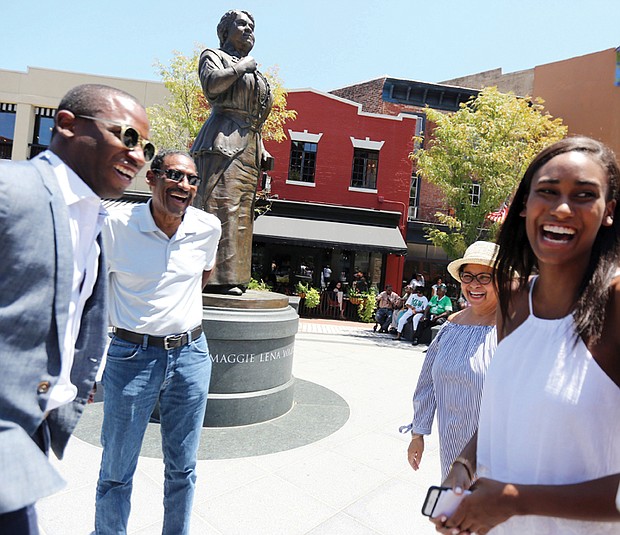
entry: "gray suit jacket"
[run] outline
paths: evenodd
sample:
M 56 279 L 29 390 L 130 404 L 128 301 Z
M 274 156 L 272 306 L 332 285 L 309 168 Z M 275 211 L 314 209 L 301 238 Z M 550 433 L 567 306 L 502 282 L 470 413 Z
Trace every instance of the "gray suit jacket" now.
M 24 162 L 0 162 L 0 513 L 14 511 L 62 488 L 64 482 L 50 464 L 47 457 L 31 438 L 43 422 L 45 408 L 52 386 L 57 382 L 60 371 L 60 346 L 66 327 L 71 288 L 73 259 L 67 208 L 50 164 L 45 158 Z M 47 420 L 50 431 L 50 447 L 60 459 L 67 442 L 83 410 L 105 347 L 107 312 L 105 308 L 107 281 L 103 271 L 105 259 L 99 258 L 99 272 L 93 293 L 85 306 L 70 379 L 79 388 L 76 400 L 49 413 Z

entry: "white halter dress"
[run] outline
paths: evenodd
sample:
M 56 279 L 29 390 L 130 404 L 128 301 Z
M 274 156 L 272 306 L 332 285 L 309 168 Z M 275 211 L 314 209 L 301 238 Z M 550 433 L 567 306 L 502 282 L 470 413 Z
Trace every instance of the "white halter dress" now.
M 535 279 L 531 283 L 529 302 L 530 315 L 516 330 L 500 342 L 488 370 L 481 404 L 477 456 L 478 476 L 501 481 L 525 484 L 570 484 L 598 478 L 620 472 L 620 389 L 598 365 L 580 337 L 576 337 L 572 314 L 560 319 L 540 319 L 533 314 L 532 295 Z M 620 523 L 579 521 L 537 516 L 515 516 L 491 530 L 490 534 L 563 534 L 620 534 Z

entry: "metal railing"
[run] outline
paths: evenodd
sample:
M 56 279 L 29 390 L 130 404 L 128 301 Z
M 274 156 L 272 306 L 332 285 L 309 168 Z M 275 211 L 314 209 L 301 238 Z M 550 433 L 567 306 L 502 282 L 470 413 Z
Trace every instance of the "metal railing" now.
M 348 297 L 343 297 L 342 308 L 342 316 L 339 303 L 330 298 L 330 292 L 325 291 L 321 295 L 320 304 L 312 308 L 305 307 L 305 298 L 301 298 L 298 307 L 298 313 L 300 317 L 311 318 L 323 318 L 342 319 L 352 321 L 361 321 L 358 312 L 358 307 L 359 303 L 351 303 Z

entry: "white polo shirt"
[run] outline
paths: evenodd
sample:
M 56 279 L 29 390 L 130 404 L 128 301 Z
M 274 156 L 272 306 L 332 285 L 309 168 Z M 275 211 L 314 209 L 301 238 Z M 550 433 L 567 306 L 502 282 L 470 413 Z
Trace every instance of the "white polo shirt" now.
M 111 325 L 138 333 L 159 336 L 184 333 L 202 323 L 202 273 L 214 267 L 221 230 L 220 221 L 213 215 L 192 207 L 188 208 L 175 235 L 171 238 L 158 228 L 151 214 L 150 201 L 146 204 L 110 208 L 102 231 L 109 277 L 109 313 Z

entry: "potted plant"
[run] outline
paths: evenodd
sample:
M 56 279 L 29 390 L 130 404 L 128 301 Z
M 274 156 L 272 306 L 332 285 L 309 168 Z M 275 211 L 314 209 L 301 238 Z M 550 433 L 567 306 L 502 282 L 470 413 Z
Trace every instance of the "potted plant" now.
M 296 291 L 300 298 L 305 299 L 304 304 L 306 308 L 314 308 L 319 305 L 320 301 L 320 294 L 317 289 L 310 286 L 299 281 L 296 285 Z
M 251 278 L 249 283 L 248 284 L 247 289 L 249 290 L 264 291 L 271 291 L 272 287 L 266 283 L 261 279 L 262 280 L 256 280 L 258 279 Z
M 369 291 L 364 293 L 360 299 L 360 301 L 358 304 L 358 315 L 361 321 L 368 323 L 372 323 L 375 317 L 376 297 L 376 291 L 373 286 Z
M 305 295 L 305 306 L 308 308 L 314 308 L 318 306 L 320 302 L 320 295 L 319 291 L 315 288 L 309 287 Z
M 358 291 L 357 293 L 356 289 L 351 286 L 348 290 L 347 295 L 347 296 L 349 300 L 352 305 L 359 305 L 362 301 L 362 296 Z
M 308 285 L 301 282 L 296 283 L 296 292 L 300 298 L 305 298 L 309 288 Z

